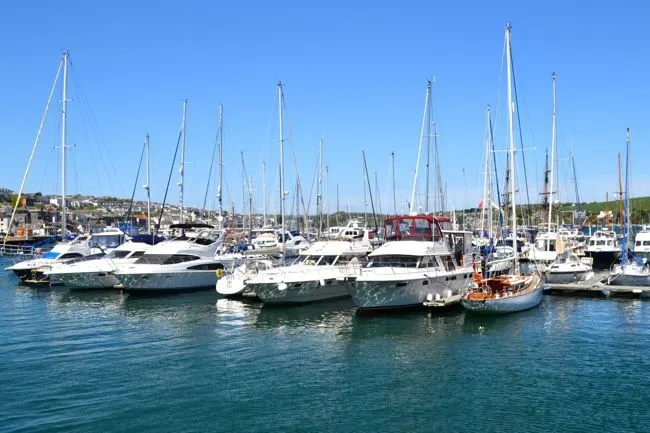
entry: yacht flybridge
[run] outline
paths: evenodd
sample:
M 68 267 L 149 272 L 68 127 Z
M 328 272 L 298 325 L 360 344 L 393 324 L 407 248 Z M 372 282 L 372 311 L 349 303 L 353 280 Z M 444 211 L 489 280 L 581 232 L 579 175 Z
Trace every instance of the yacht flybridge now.
M 358 277 L 347 285 L 355 304 L 361 309 L 386 309 L 422 306 L 424 302 L 458 302 L 473 274 L 472 259 L 472 231 L 451 230 L 451 222 L 449 217 L 439 217 L 429 215 L 399 216 L 385 220 L 384 225 L 386 243 L 371 253 L 368 258 L 368 263 L 361 271 Z

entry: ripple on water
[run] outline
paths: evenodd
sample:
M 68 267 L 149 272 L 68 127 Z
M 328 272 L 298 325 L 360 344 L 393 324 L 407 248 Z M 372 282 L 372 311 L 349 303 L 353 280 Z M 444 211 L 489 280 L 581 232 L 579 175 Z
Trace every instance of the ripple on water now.
M 138 299 L 115 292 L 71 293 L 63 289 L 36 290 L 19 287 L 10 275 L 0 275 L 0 431 L 172 431 L 302 431 L 306 432 L 449 431 L 650 431 L 650 418 L 644 409 L 650 384 L 650 355 L 647 343 L 650 332 L 649 302 L 547 297 L 538 309 L 502 317 L 481 317 L 457 310 L 444 313 L 422 312 L 369 316 L 357 314 L 350 300 L 286 308 L 270 308 L 219 298 L 214 292 Z

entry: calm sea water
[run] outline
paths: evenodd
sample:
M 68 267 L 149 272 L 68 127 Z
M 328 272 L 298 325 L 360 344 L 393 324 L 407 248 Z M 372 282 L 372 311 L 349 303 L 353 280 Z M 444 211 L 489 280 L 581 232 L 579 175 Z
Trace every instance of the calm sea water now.
M 350 300 L 289 308 L 267 308 L 218 298 L 216 292 L 136 299 L 116 292 L 71 293 L 63 289 L 41 290 L 20 286 L 13 275 L 0 270 L 0 432 L 144 432 L 236 431 L 241 432 L 429 432 L 433 431 L 536 432 L 650 431 L 650 301 L 547 297 L 538 309 L 496 318 L 475 317 L 460 310 L 441 314 L 421 312 L 375 316 L 358 316 Z

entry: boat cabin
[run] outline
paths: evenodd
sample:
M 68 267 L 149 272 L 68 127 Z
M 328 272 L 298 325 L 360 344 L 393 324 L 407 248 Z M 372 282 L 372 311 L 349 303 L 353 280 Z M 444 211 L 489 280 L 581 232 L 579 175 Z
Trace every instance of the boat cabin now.
M 420 241 L 442 241 L 443 237 L 442 230 L 451 230 L 451 222 L 449 217 L 442 216 L 420 215 L 412 216 L 400 216 L 389 218 L 384 221 L 384 225 L 385 241 L 413 240 Z

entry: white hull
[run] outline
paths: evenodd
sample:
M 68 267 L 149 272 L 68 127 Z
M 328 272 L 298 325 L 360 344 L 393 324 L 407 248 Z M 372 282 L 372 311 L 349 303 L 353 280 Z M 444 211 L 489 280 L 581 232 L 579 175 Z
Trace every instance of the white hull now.
M 593 271 L 582 270 L 584 271 L 555 272 L 546 272 L 545 282 L 548 284 L 569 284 L 577 282 L 586 281 L 594 277 Z
M 429 299 L 446 298 L 463 293 L 468 284 L 466 274 L 458 274 L 454 280 L 447 280 L 448 276 L 443 275 L 434 277 L 401 275 L 393 275 L 393 279 L 382 278 L 357 280 L 350 283 L 348 288 L 356 306 L 361 309 L 380 309 L 403 308 L 421 306 Z
M 323 280 L 324 284 L 322 286 L 320 281 L 307 281 L 292 283 L 265 283 L 250 285 L 249 289 L 266 304 L 308 303 L 342 298 L 350 296 L 345 281 L 338 281 L 334 279 Z
M 176 271 L 166 272 L 161 270 L 157 272 L 149 272 L 139 273 L 135 272 L 125 273 L 121 273 L 116 276 L 119 281 L 122 290 L 129 292 L 146 292 L 150 293 L 157 292 L 188 291 L 206 289 L 214 289 L 218 279 L 214 270 L 202 271 L 186 271 L 180 272 Z
M 55 278 L 71 290 L 90 290 L 94 289 L 98 290 L 105 289 L 110 289 L 119 284 L 119 281 L 112 272 L 90 272 L 75 274 L 60 275 L 52 276 L 51 281 Z

